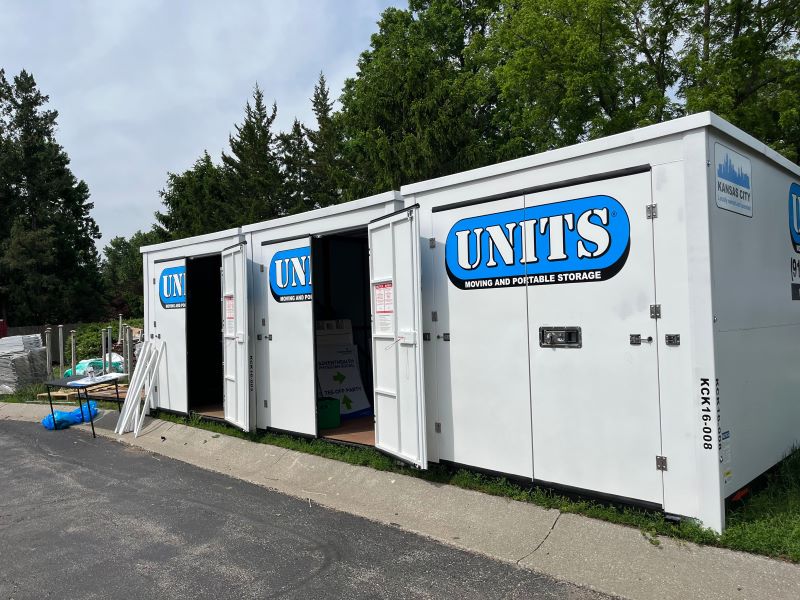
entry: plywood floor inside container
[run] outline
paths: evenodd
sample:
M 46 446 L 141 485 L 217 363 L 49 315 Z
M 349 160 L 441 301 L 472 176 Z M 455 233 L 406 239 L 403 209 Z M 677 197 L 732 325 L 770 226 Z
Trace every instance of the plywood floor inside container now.
M 347 420 L 343 420 L 341 426 L 337 428 L 320 430 L 320 435 L 322 438 L 368 446 L 375 446 L 374 416 L 367 416 Z
M 203 416 L 215 418 L 220 419 L 224 419 L 224 409 L 222 404 L 211 404 L 207 405 L 203 405 L 194 407 L 191 410 L 191 412 L 199 414 Z

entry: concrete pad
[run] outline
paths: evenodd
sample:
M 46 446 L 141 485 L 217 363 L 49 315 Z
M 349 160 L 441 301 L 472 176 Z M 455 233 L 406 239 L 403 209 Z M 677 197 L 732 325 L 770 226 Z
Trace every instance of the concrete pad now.
M 659 545 L 653 545 L 639 530 L 570 514 L 562 514 L 548 538 L 539 549 L 519 564 L 528 568 L 609 594 L 638 599 L 679 600 L 698 598 L 709 600 L 751 599 L 796 600 L 800 597 L 800 566 L 749 554 L 717 548 L 701 546 L 668 538 L 658 537 Z
M 5 419 L 32 422 L 36 422 L 40 421 L 48 414 L 50 414 L 50 408 L 48 404 L 8 403 L 0 403 L 1 408 L 0 412 L 0 419 Z M 77 404 L 67 405 L 53 404 L 53 410 L 71 411 L 77 408 Z

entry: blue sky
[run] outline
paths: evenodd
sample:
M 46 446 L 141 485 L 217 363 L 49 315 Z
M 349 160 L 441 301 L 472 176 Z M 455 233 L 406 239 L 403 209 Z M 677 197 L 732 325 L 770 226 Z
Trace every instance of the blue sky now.
M 313 125 L 309 99 L 319 71 L 324 71 L 335 98 L 346 78 L 355 74 L 358 55 L 367 48 L 381 11 L 390 4 L 405 6 L 404 0 L 265 0 L 261 1 L 155 0 L 0 0 L 0 65 L 9 77 L 24 69 L 30 71 L 59 114 L 58 139 L 71 157 L 73 173 L 88 183 L 95 206 L 93 213 L 104 237 L 97 243 L 100 251 L 110 238 L 149 228 L 160 205 L 158 191 L 164 187 L 167 172 L 185 171 L 206 148 L 216 160 L 227 145 L 228 134 L 242 117 L 243 108 L 257 80 L 268 99 L 278 102 L 277 129 L 287 130 L 295 117 Z

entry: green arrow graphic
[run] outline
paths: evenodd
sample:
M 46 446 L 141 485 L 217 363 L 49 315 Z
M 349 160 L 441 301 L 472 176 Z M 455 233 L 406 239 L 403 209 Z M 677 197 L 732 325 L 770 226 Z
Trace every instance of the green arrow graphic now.
M 340 384 L 346 379 L 345 375 L 338 371 L 337 372 L 333 378 L 336 382 Z

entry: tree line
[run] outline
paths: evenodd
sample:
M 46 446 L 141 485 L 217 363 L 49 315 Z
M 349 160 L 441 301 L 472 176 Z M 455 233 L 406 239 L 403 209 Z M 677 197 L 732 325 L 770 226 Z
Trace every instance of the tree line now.
M 348 80 L 335 100 L 322 73 L 310 92 L 315 124 L 295 121 L 287 132 L 276 131 L 277 105 L 266 102 L 264 91 L 256 85 L 241 122 L 233 127 L 227 151 L 217 158 L 204 152 L 186 172 L 168 174 L 153 228 L 129 238 L 114 238 L 106 248 L 102 269 L 105 310 L 141 310 L 141 261 L 137 250 L 143 244 L 206 233 L 351 200 L 423 180 L 556 148 L 710 109 L 796 162 L 800 156 L 800 0 L 410 0 L 406 9 L 389 8 L 380 15 L 378 29 L 358 61 L 356 75 Z M 93 240 L 97 227 L 84 219 L 87 239 Z

